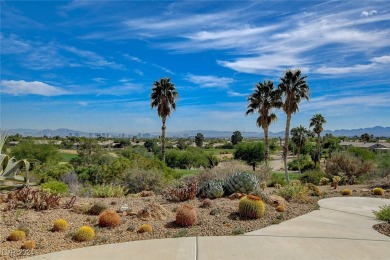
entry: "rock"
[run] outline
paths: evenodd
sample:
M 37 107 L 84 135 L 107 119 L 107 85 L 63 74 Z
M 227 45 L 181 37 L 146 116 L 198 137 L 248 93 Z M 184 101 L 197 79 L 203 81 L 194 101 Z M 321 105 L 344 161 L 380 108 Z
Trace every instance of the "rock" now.
M 370 190 L 368 189 L 363 188 L 362 191 L 363 192 L 370 192 Z
M 166 220 L 168 216 L 168 211 L 162 206 L 155 203 L 152 203 L 148 205 L 148 206 L 141 210 L 137 212 L 137 218 L 141 219 L 145 219 L 152 218 L 158 220 Z
M 118 211 L 118 213 L 121 213 L 129 210 L 129 208 L 127 204 L 123 204 Z
M 268 196 L 268 201 L 266 201 L 266 203 L 275 207 L 282 205 L 285 206 L 287 205 L 287 202 L 283 197 L 276 195 L 273 194 Z
M 150 218 L 151 218 L 151 213 L 150 209 L 146 207 L 146 208 L 143 209 L 137 212 L 137 218 L 141 219 Z
M 239 193 L 233 193 L 233 194 L 229 196 L 229 199 L 233 200 L 242 198 L 244 195 L 245 194 Z

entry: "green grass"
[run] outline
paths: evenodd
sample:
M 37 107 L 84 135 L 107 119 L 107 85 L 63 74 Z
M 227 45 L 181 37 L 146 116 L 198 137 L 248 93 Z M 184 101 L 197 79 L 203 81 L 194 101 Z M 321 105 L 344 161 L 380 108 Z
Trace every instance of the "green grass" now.
M 300 176 L 302 176 L 302 174 L 298 173 L 289 173 L 290 180 L 299 180 Z M 285 177 L 285 175 L 284 171 L 275 171 L 272 173 L 276 173 L 276 174 L 281 176 L 284 177 Z
M 60 152 L 61 157 L 61 161 L 64 162 L 68 162 L 72 159 L 77 157 L 79 155 L 75 154 L 61 153 Z

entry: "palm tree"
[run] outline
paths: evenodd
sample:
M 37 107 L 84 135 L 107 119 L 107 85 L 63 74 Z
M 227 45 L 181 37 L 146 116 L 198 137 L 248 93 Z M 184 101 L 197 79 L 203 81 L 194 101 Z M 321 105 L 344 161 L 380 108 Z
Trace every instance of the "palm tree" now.
M 165 123 L 166 123 L 166 119 L 170 114 L 172 109 L 175 110 L 176 106 L 175 100 L 178 96 L 178 93 L 175 88 L 174 84 L 170 82 L 170 78 L 162 78 L 158 81 L 154 81 L 151 96 L 151 108 L 157 107 L 158 116 L 162 119 L 162 134 L 161 138 L 162 142 L 162 159 L 165 163 L 165 132 L 166 128 Z
M 283 96 L 283 103 L 282 107 L 287 116 L 285 132 L 285 138 L 283 150 L 283 154 L 285 174 L 287 183 L 289 183 L 289 177 L 287 169 L 288 142 L 289 140 L 289 131 L 292 114 L 296 113 L 299 109 L 298 106 L 302 99 L 309 100 L 310 93 L 308 84 L 306 82 L 306 76 L 302 76 L 300 69 L 294 70 L 288 69 L 280 80 L 281 81 L 278 85 L 278 89 L 279 93 Z
M 323 130 L 323 124 L 327 123 L 326 122 L 325 118 L 320 114 L 316 114 L 311 118 L 310 123 L 310 127 L 314 127 L 313 130 L 313 132 L 317 134 L 317 150 L 315 158 L 315 166 L 317 166 L 317 162 L 321 161 L 320 160 L 321 153 L 320 152 L 320 134 Z
M 298 127 L 294 127 L 296 128 L 291 129 L 291 133 L 292 137 L 291 139 L 293 143 L 297 146 L 297 152 L 298 168 L 299 172 L 301 172 L 300 165 L 300 155 L 301 147 L 303 147 L 305 145 L 310 134 L 310 131 L 301 125 Z
M 247 108 L 246 115 L 254 113 L 257 109 L 259 116 L 257 119 L 257 125 L 263 128 L 265 140 L 265 160 L 267 164 L 268 162 L 269 147 L 268 140 L 268 132 L 269 126 L 272 122 L 276 121 L 277 117 L 272 111 L 273 108 L 280 108 L 282 104 L 280 100 L 280 96 L 274 88 L 273 82 L 269 81 L 264 81 L 263 83 L 259 82 L 255 87 L 254 93 L 253 93 L 247 97 L 248 104 Z

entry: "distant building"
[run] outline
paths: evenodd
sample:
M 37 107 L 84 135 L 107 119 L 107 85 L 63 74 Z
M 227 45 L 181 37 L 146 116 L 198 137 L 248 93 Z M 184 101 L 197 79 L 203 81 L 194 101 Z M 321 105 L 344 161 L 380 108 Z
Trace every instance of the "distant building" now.
M 349 147 L 355 147 L 367 149 L 371 151 L 390 151 L 390 143 L 373 143 L 355 142 L 342 142 L 341 141 L 340 146 L 346 149 Z

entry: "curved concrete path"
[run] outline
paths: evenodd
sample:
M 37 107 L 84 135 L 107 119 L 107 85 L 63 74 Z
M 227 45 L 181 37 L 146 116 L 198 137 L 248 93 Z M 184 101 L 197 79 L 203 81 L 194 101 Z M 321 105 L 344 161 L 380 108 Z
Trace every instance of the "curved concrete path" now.
M 203 260 L 214 259 L 300 259 L 390 259 L 390 238 L 375 231 L 372 226 L 377 223 L 371 210 L 378 210 L 380 206 L 390 204 L 389 199 L 346 197 L 324 199 L 319 201 L 320 209 L 299 217 L 240 236 L 202 237 L 194 237 L 137 241 L 117 244 L 111 244 L 64 251 L 28 258 L 33 260 L 98 259 L 150 259 L 154 260 L 177 259 L 199 259 Z

